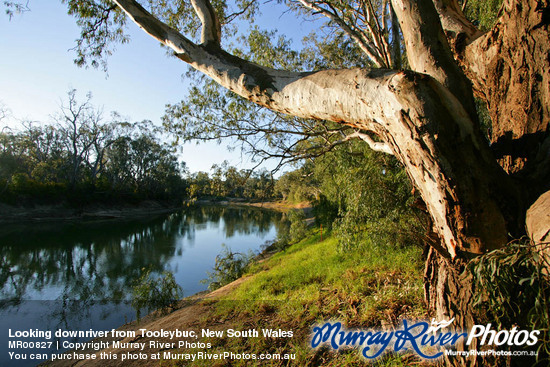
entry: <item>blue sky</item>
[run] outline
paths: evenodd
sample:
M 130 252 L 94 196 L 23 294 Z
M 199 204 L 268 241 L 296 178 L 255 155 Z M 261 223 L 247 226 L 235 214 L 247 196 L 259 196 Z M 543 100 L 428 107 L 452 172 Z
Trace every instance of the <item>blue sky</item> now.
M 181 77 L 188 67 L 182 61 L 167 57 L 165 51 L 152 39 L 133 24 L 129 24 L 131 43 L 119 46 L 108 61 L 108 75 L 101 70 L 79 68 L 73 63 L 74 53 L 70 50 L 75 44 L 79 31 L 73 18 L 67 15 L 65 7 L 57 0 L 35 1 L 29 3 L 31 11 L 14 17 L 11 21 L 4 14 L 0 15 L 0 102 L 11 110 L 11 118 L 2 124 L 15 126 L 17 120 L 51 121 L 50 116 L 56 112 L 69 89 L 76 88 L 82 101 L 89 90 L 93 96 L 92 104 L 103 107 L 107 118 L 110 111 L 116 111 L 132 121 L 148 119 L 159 123 L 166 103 L 176 103 L 186 96 L 187 82 Z M 214 143 L 194 144 L 185 144 L 182 149 L 182 160 L 186 162 L 191 172 L 208 171 L 212 165 L 227 159 L 231 164 L 241 168 L 248 168 L 254 165 L 247 157 L 242 157 L 239 151 L 228 152 L 223 141 L 221 146 Z M 262 18 L 262 24 L 268 28 L 284 30 L 286 34 L 298 35 L 298 39 L 310 32 L 312 24 L 301 23 L 290 14 L 281 15 L 280 9 L 271 7 Z

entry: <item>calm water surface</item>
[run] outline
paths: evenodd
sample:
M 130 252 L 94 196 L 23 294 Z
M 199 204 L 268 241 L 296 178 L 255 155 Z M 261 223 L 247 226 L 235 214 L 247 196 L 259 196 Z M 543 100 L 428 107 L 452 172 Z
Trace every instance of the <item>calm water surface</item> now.
M 69 222 L 0 226 L 0 366 L 35 365 L 37 361 L 10 359 L 8 352 L 22 352 L 9 347 L 8 331 L 36 329 L 43 330 L 110 330 L 136 318 L 135 313 L 128 303 L 132 286 L 146 268 L 158 273 L 167 270 L 171 271 L 187 296 L 206 289 L 207 285 L 200 283 L 212 268 L 216 257 L 222 250 L 222 243 L 235 252 L 257 251 L 264 242 L 274 239 L 282 223 L 280 213 L 252 208 L 239 208 L 205 206 L 161 216 L 120 221 Z

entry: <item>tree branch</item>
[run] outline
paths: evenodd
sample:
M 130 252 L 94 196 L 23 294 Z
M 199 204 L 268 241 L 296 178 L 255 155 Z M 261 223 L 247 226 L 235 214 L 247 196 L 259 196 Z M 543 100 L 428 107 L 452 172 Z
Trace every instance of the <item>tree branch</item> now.
M 357 31 L 353 29 L 340 17 L 336 13 L 334 8 L 330 11 L 318 5 L 311 1 L 303 0 L 298 0 L 303 6 L 319 13 L 325 16 L 333 21 L 341 27 L 356 43 L 360 48 L 373 62 L 377 67 L 389 67 L 386 61 L 377 49 L 371 46 Z
M 392 36 L 391 45 L 392 43 L 392 50 L 391 54 L 392 54 L 393 67 L 398 70 L 402 68 L 401 51 L 401 37 L 399 29 L 399 22 L 391 4 L 388 4 L 388 11 L 390 12 Z
M 367 143 L 372 150 L 385 153 L 388 154 L 393 155 L 393 152 L 389 144 L 382 142 L 377 142 L 372 139 L 372 137 L 367 134 L 362 133 L 358 131 L 357 131 L 347 136 L 346 136 L 345 140 L 348 140 L 354 138 L 358 138 L 362 140 Z
M 209 1 L 201 0 L 191 0 L 191 3 L 194 9 L 202 24 L 201 37 L 201 43 L 207 45 L 215 45 L 219 46 L 221 39 L 221 28 L 219 20 L 212 6 Z
M 462 52 L 463 48 L 484 34 L 484 32 L 480 31 L 475 25 L 466 18 L 461 7 L 456 0 L 433 0 L 434 5 L 438 13 L 444 31 L 454 52 L 458 53 Z M 464 5 L 465 6 L 467 2 L 465 0 Z
M 223 22 L 223 24 L 227 24 L 231 22 L 237 17 L 245 13 L 256 1 L 257 0 L 252 0 L 247 4 L 239 11 L 226 16 Z
M 391 4 L 399 20 L 404 39 L 410 66 L 415 71 L 428 74 L 445 86 L 459 99 L 474 123 L 478 121 L 477 113 L 470 83 L 459 66 L 455 61 L 433 4 L 430 0 L 415 1 L 399 0 L 392 0 Z

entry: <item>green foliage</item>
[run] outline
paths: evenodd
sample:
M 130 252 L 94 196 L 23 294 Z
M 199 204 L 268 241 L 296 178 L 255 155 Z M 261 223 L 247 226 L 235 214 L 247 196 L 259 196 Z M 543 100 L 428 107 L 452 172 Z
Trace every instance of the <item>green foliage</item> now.
M 465 15 L 475 24 L 482 30 L 488 30 L 493 27 L 496 22 L 498 18 L 498 14 L 502 4 L 502 0 L 470 0 L 467 4 L 465 11 Z
M 476 110 L 479 118 L 482 131 L 488 140 L 490 140 L 492 133 L 492 123 L 487 106 L 486 102 L 476 97 L 475 100 Z
M 126 188 L 147 198 L 177 195 L 181 197 L 182 193 L 177 192 L 183 183 L 180 176 L 180 167 L 176 157 L 170 149 L 159 142 L 158 138 L 143 128 L 137 136 L 122 136 L 113 141 L 106 153 L 109 160 L 107 164 L 107 175 L 113 183 L 122 189 Z
M 30 10 L 28 6 L 28 1 L 26 4 L 22 4 L 24 3 L 18 1 L 14 1 L 4 0 L 3 4 L 5 8 L 5 12 L 6 14 L 10 19 L 11 20 L 15 14 L 20 14 Z
M 314 201 L 315 215 L 318 223 L 334 230 L 342 250 L 348 250 L 368 243 L 390 245 L 400 247 L 411 244 L 419 244 L 425 231 L 426 218 L 414 205 L 416 198 L 411 194 L 412 188 L 404 170 L 394 158 L 370 150 L 361 142 L 352 142 L 341 146 L 305 165 L 299 170 L 281 177 L 280 182 L 285 177 L 307 177 L 307 180 L 296 181 L 292 184 L 282 185 L 287 191 L 282 196 L 291 197 L 298 192 L 319 193 Z
M 129 42 L 129 36 L 124 32 L 125 28 L 126 18 L 122 10 L 113 5 L 110 1 L 106 0 L 80 1 L 81 0 L 62 0 L 67 6 L 67 10 L 68 14 L 76 18 L 76 22 L 81 30 L 80 36 L 77 40 L 75 50 L 77 55 L 73 62 L 79 66 L 91 66 L 97 69 L 100 65 L 105 70 L 107 70 L 107 57 L 111 55 L 117 44 L 123 44 Z
M 288 212 L 288 216 L 290 223 L 290 230 L 289 234 L 291 243 L 295 243 L 301 240 L 306 237 L 307 232 L 307 228 L 305 220 L 305 215 L 304 211 L 300 210 L 292 210 Z
M 273 180 L 270 173 L 264 169 L 252 172 L 245 169 L 238 170 L 236 167 L 231 166 L 225 161 L 220 164 L 214 164 L 211 169 L 211 174 L 204 172 L 197 172 L 192 174 L 187 177 L 188 189 L 188 198 L 192 200 L 203 198 L 215 199 L 234 198 L 242 198 L 252 201 L 273 199 L 275 196 Z
M 292 41 L 283 35 L 278 35 L 276 31 L 268 31 L 262 30 L 256 26 L 251 29 L 246 37 L 241 37 L 239 44 L 244 45 L 248 48 L 246 53 L 241 50 L 235 50 L 235 54 L 244 58 L 255 62 L 261 65 L 277 69 L 296 70 L 302 71 L 300 56 L 298 52 L 292 48 Z
M 304 39 L 305 46 L 300 55 L 305 65 L 304 69 L 313 70 L 321 70 L 331 68 L 338 69 L 354 67 L 372 67 L 372 63 L 364 55 L 355 42 L 354 42 L 341 30 L 335 29 L 331 36 L 326 36 L 321 38 L 314 32 Z
M 547 356 L 550 352 L 550 316 L 548 312 L 550 308 L 550 285 L 548 278 L 550 267 L 543 257 L 540 246 L 533 246 L 528 239 L 521 239 L 511 243 L 501 249 L 496 250 L 471 261 L 469 270 L 473 276 L 476 286 L 480 289 L 475 304 L 478 309 L 489 314 L 489 318 L 497 323 L 502 328 L 509 328 L 515 325 L 525 326 L 540 330 L 543 335 L 539 338 L 544 341 L 539 345 Z
M 172 306 L 183 297 L 183 293 L 182 289 L 177 283 L 172 273 L 168 271 L 164 271 L 160 277 L 156 277 L 151 274 L 151 269 L 147 270 L 143 269 L 144 271 L 140 278 L 136 282 L 132 291 L 132 306 L 136 311 L 138 320 L 140 319 L 142 310 L 146 310 L 146 312 L 150 312 L 154 310 L 159 310 L 163 313 L 167 312 L 168 308 Z
M 0 134 L 0 179 L 3 184 L 0 194 L 0 201 L 17 205 L 41 203 L 56 204 L 62 201 L 75 205 L 97 201 L 113 203 L 113 199 L 128 201 L 149 199 L 168 200 L 183 200 L 186 189 L 182 174 L 186 165 L 179 163 L 173 147 L 163 143 L 156 129 L 147 121 L 136 123 L 120 122 L 114 113 L 110 121 L 104 121 L 101 112 L 90 103 L 90 94 L 84 103 L 77 102 L 75 89 L 68 92 L 68 100 L 56 117 L 57 124 L 24 123 L 22 131 L 3 130 Z
M 275 184 L 275 192 L 286 201 L 293 203 L 299 203 L 305 201 L 311 201 L 315 199 L 312 188 L 311 176 L 304 175 L 303 170 L 299 169 L 297 170 L 287 172 L 280 177 Z
M 275 252 L 283 251 L 293 244 L 297 243 L 304 239 L 309 234 L 305 218 L 306 216 L 304 211 L 300 209 L 297 209 L 288 211 L 281 221 L 281 225 L 277 231 L 277 236 L 275 240 L 266 243 L 263 247 L 271 251 L 275 249 Z
M 214 290 L 232 282 L 242 276 L 246 271 L 254 255 L 255 254 L 250 253 L 246 255 L 242 253 L 237 253 L 233 252 L 224 244 L 222 244 L 223 251 L 216 256 L 215 264 L 212 272 L 208 272 L 208 279 L 202 280 L 201 283 L 207 283 L 210 290 Z
M 314 205 L 313 212 L 317 223 L 324 226 L 328 229 L 331 229 L 333 224 L 335 220 L 338 216 L 338 205 L 334 201 L 329 199 L 324 194 L 320 194 L 318 199 L 314 201 Z

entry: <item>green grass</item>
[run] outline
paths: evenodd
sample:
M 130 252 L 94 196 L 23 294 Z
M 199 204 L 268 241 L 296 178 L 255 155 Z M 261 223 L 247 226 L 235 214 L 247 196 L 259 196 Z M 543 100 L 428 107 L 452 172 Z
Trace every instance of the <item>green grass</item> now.
M 212 312 L 204 322 L 207 326 L 213 318 L 225 324 L 223 329 L 273 328 L 294 331 L 294 337 L 274 339 L 264 338 L 231 338 L 212 340 L 213 346 L 208 352 L 227 351 L 245 353 L 296 353 L 296 359 L 290 363 L 273 361 L 268 365 L 317 366 L 353 366 L 366 364 L 357 350 L 350 350 L 334 353 L 325 349 L 310 350 L 308 343 L 312 325 L 329 320 L 339 320 L 348 328 L 377 328 L 400 324 L 401 319 L 427 318 L 422 295 L 422 270 L 421 249 L 416 247 L 401 247 L 373 246 L 354 251 L 342 252 L 338 250 L 337 239 L 329 235 L 322 240 L 315 234 L 262 262 L 254 264 L 248 271 L 248 277 L 238 288 L 224 296 L 222 300 L 211 304 Z M 380 366 L 408 366 L 417 362 L 412 355 L 401 355 L 389 354 L 375 362 Z M 246 365 L 245 361 L 232 361 L 231 365 Z
M 224 298 L 233 300 L 262 301 L 284 301 L 279 305 L 278 312 L 291 318 L 301 315 L 302 310 L 297 305 L 307 306 L 318 308 L 318 314 L 312 313 L 308 318 L 314 316 L 321 321 L 326 317 L 334 317 L 337 312 L 341 321 L 359 325 L 379 326 L 383 321 L 392 323 L 406 311 L 408 317 L 422 317 L 425 313 L 422 303 L 421 262 L 421 249 L 413 247 L 395 248 L 379 246 L 346 252 L 339 252 L 336 238 L 330 237 L 321 242 L 319 236 L 314 235 L 282 252 L 276 254 L 267 261 L 253 266 L 250 271 L 251 277 L 235 291 Z M 321 302 L 320 308 L 315 306 Z M 379 314 L 382 309 L 384 314 Z

